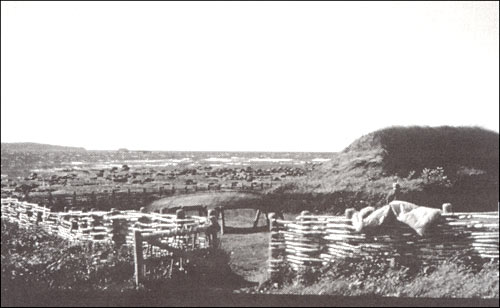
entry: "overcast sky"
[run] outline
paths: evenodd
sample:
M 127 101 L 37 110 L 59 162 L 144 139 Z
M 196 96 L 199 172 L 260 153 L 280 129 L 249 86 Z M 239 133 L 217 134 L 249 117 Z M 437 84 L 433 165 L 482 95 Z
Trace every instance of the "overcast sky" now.
M 1 2 L 1 142 L 36 142 L 96 149 L 200 150 L 271 151 L 340 151 L 361 135 L 392 125 L 475 125 L 499 132 L 499 2 L 410 3 L 268 2 L 199 3 L 143 2 L 103 3 L 99 2 L 33 3 Z

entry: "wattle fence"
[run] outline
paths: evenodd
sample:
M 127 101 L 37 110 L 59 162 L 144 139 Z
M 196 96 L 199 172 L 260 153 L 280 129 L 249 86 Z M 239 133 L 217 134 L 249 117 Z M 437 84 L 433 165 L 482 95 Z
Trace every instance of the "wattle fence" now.
M 388 226 L 377 228 L 376 233 L 357 233 L 353 227 L 351 216 L 354 210 L 348 209 L 345 216 L 321 216 L 311 215 L 306 210 L 294 220 L 287 220 L 277 219 L 274 213 L 270 215 L 269 265 L 268 269 L 271 279 L 275 279 L 283 267 L 289 267 L 296 271 L 306 268 L 325 266 L 339 260 L 348 260 L 356 262 L 363 258 L 384 259 L 390 262 L 400 261 L 427 264 L 450 258 L 460 254 L 474 258 L 499 260 L 499 212 L 463 213 L 456 213 L 450 212 L 450 204 L 445 204 L 440 219 L 429 231 L 425 236 L 420 236 L 408 226 L 402 223 L 395 223 Z
M 147 266 L 159 263 L 147 261 L 160 258 L 169 259 L 171 272 L 174 264 L 181 269 L 189 252 L 197 252 L 217 247 L 219 243 L 217 238 L 218 226 L 216 212 L 210 211 L 206 217 L 200 216 L 186 216 L 182 208 L 174 214 L 147 213 L 143 211 L 124 211 L 112 210 L 108 212 L 98 211 L 86 212 L 82 211 L 52 212 L 49 208 L 11 198 L 1 198 L 1 217 L 9 222 L 16 223 L 22 227 L 37 227 L 53 235 L 61 237 L 69 241 L 85 243 L 108 243 L 120 246 L 125 245 L 134 247 L 135 275 L 137 285 L 142 284 L 145 273 L 153 273 L 158 270 Z

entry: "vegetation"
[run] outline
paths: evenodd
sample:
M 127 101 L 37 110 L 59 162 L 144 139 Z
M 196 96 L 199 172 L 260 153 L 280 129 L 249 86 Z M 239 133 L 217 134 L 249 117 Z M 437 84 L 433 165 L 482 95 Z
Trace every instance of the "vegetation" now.
M 273 188 L 271 193 L 278 194 L 286 203 L 298 205 L 303 203 L 313 210 L 328 210 L 339 213 L 343 212 L 347 207 L 359 208 L 368 205 L 382 205 L 394 182 L 400 182 L 404 199 L 424 206 L 439 207 L 446 202 L 451 202 L 458 211 L 496 210 L 499 197 L 499 137 L 497 133 L 474 127 L 391 127 L 374 132 L 358 139 L 343 151 L 334 155 L 332 159 L 313 171 L 306 177 L 299 179 L 287 179 L 278 187 Z M 325 203 L 331 204 L 329 209 Z
M 116 250 L 110 245 L 97 245 L 89 246 L 81 244 L 73 244 L 54 236 L 48 235 L 37 229 L 21 229 L 17 225 L 2 221 L 1 230 L 2 236 L 1 240 L 2 258 L 1 262 L 2 274 L 2 292 L 7 292 L 12 290 L 33 289 L 40 291 L 62 289 L 97 290 L 117 287 L 124 288 L 132 286 L 133 268 L 133 258 L 131 250 L 124 248 Z
M 38 228 L 23 229 L 14 224 L 2 220 L 1 229 L 1 269 L 2 295 L 30 296 L 24 292 L 34 289 L 38 292 L 69 291 L 93 292 L 108 290 L 114 292 L 120 292 L 135 289 L 133 277 L 134 271 L 132 248 L 124 246 L 116 247 L 111 244 L 94 244 L 72 243 L 44 233 Z M 172 271 L 168 271 L 168 265 L 162 259 L 153 259 L 147 262 L 153 268 L 157 268 L 153 275 L 147 275 L 144 285 L 147 289 L 165 288 L 172 290 L 183 288 L 203 288 L 207 287 L 218 288 L 230 285 L 235 288 L 243 283 L 242 279 L 232 273 L 228 265 L 229 257 L 223 250 L 209 250 L 193 253 L 190 257 L 191 262 L 186 262 L 182 271 L 175 267 Z
M 451 260 L 439 264 L 433 267 L 420 267 L 416 268 L 402 266 L 390 267 L 387 263 L 365 260 L 356 264 L 341 262 L 332 265 L 328 268 L 315 271 L 310 270 L 302 272 L 294 276 L 291 271 L 283 271 L 283 278 L 286 283 L 282 286 L 271 286 L 263 287 L 267 292 L 275 294 L 326 295 L 355 296 L 423 297 L 444 298 L 499 298 L 499 267 L 498 262 L 476 266 Z

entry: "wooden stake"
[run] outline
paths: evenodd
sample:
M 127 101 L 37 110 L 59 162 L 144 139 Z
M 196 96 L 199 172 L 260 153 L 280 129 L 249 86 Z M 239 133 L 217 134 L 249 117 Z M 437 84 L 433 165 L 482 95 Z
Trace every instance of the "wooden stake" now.
M 270 213 L 268 216 L 270 221 L 269 226 L 270 235 L 269 242 L 269 257 L 268 264 L 269 268 L 270 280 L 271 282 L 275 282 L 277 278 L 277 274 L 276 272 L 278 267 L 277 266 L 274 261 L 278 256 L 278 251 L 274 244 L 278 242 L 277 238 L 278 234 L 278 232 L 276 220 L 275 213 Z
M 140 231 L 137 229 L 134 233 L 134 252 L 135 274 L 135 279 L 136 287 L 139 287 L 142 282 L 143 270 L 143 254 L 142 239 L 142 235 Z
M 224 211 L 223 207 L 219 207 L 219 211 L 221 216 L 221 235 L 224 235 L 225 227 L 225 218 Z
M 355 211 L 355 209 L 353 208 L 347 208 L 345 211 L 345 216 L 347 219 L 351 219 Z
M 254 220 L 253 227 L 254 228 L 256 228 L 258 224 L 259 216 L 260 218 L 261 210 L 259 209 L 257 209 L 256 215 Z
M 445 213 L 451 213 L 453 212 L 452 208 L 452 204 L 450 203 L 444 203 L 442 206 L 442 212 Z

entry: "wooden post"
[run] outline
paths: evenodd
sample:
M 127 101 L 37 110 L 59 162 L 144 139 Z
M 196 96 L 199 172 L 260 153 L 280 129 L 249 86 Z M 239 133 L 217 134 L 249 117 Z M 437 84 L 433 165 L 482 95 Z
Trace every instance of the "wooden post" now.
M 135 279 L 136 287 L 138 288 L 142 282 L 143 270 L 143 255 L 142 236 L 141 232 L 137 229 L 134 233 L 134 252 L 135 274 Z
M 183 209 L 181 208 L 182 209 L 178 209 L 176 212 L 176 218 L 179 219 L 185 219 L 185 213 Z
M 269 222 L 270 220 L 269 227 L 270 234 L 269 243 L 269 251 L 268 270 L 270 277 L 270 282 L 275 282 L 276 281 L 279 268 L 278 260 L 279 254 L 279 250 L 277 246 L 279 243 L 279 231 L 277 227 L 276 216 L 275 218 L 275 213 L 269 213 Z
M 310 215 L 310 212 L 307 210 L 305 210 L 301 212 L 300 215 L 301 216 L 305 216 Z
M 256 215 L 254 220 L 253 227 L 254 228 L 256 228 L 258 224 L 259 216 L 260 218 L 261 210 L 259 209 L 257 209 Z
M 355 209 L 353 208 L 349 208 L 345 210 L 345 216 L 347 219 L 351 219 L 353 216 L 355 212 Z
M 214 209 L 210 209 L 207 214 L 210 225 L 208 232 L 209 247 L 212 248 L 218 247 L 216 242 L 217 240 L 217 231 L 218 233 L 217 226 L 217 220 L 218 222 L 217 215 L 216 217 L 217 213 Z
M 444 203 L 442 206 L 442 212 L 445 213 L 451 213 L 453 212 L 452 205 L 451 203 Z
M 221 235 L 224 235 L 225 227 L 225 218 L 224 211 L 223 207 L 219 207 L 219 212 L 221 216 Z

